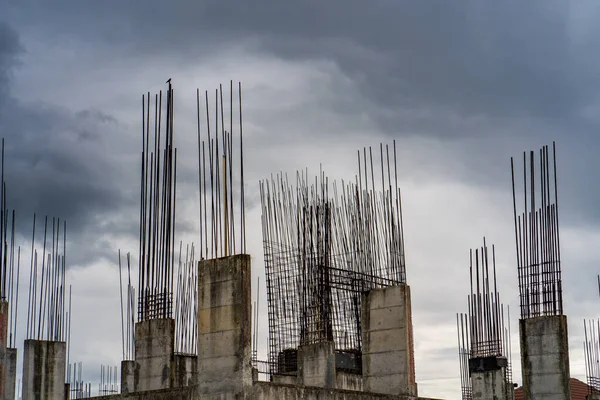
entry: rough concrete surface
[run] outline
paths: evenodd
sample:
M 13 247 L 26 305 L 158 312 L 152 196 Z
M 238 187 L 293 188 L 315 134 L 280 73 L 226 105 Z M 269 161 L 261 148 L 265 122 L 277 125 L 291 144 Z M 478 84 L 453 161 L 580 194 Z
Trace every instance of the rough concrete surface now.
M 490 371 L 474 372 L 471 373 L 472 390 L 474 400 L 510 400 L 510 398 L 506 398 L 507 393 L 506 388 L 505 372 L 504 369 L 499 369 Z
M 524 400 L 536 400 L 540 399 L 557 400 L 565 400 L 570 399 L 570 379 L 568 341 L 567 317 L 563 315 L 529 318 L 531 319 L 519 320 Z
M 0 301 L 0 377 L 5 377 L 7 373 L 8 368 L 7 361 L 7 342 L 9 309 L 7 301 Z M 6 379 L 0 379 L 0 398 L 6 398 Z
M 131 393 L 135 391 L 135 369 L 136 363 L 132 360 L 123 360 L 121 363 L 121 393 L 126 394 Z
M 198 361 L 198 357 L 194 355 L 175 354 L 174 387 L 181 387 L 192 386 L 197 383 L 198 373 L 197 367 Z
M 400 285 L 379 289 L 375 289 L 363 295 L 362 304 L 362 333 L 363 351 L 362 360 L 364 384 L 364 391 L 393 395 L 404 395 L 417 396 L 417 388 L 415 377 L 411 309 L 410 290 L 408 285 Z
M 6 353 L 6 385 L 5 387 L 6 399 L 15 399 L 16 391 L 17 362 L 17 348 L 7 348 Z
M 27 339 L 24 343 L 23 370 L 23 400 L 52 400 L 65 398 L 65 378 L 66 356 L 66 342 L 43 341 Z
M 239 394 L 252 385 L 251 342 L 251 267 L 249 255 L 236 255 L 228 257 L 200 261 L 198 276 L 198 369 L 198 386 L 200 394 L 208 398 L 226 393 Z
M 311 344 L 300 346 L 298 350 L 298 371 L 299 383 L 308 386 L 332 389 L 336 387 L 335 345 L 333 341 L 324 342 Z
M 166 319 L 152 319 L 136 323 L 135 328 L 135 363 L 136 361 L 134 380 L 135 391 L 145 391 L 172 388 L 174 377 L 173 373 L 174 363 L 174 335 L 175 323 L 173 319 L 170 318 Z

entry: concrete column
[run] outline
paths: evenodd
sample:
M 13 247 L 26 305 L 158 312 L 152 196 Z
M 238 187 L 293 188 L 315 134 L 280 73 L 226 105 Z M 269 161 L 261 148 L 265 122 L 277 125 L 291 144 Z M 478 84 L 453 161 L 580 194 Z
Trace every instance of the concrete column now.
M 65 398 L 65 377 L 66 355 L 66 342 L 44 341 L 28 339 L 24 341 L 23 372 L 23 387 L 22 400 L 52 400 Z
M 519 321 L 524 400 L 550 399 L 555 400 L 570 400 L 570 379 L 568 341 L 567 317 L 562 315 L 546 316 L 532 318 Z
M 126 394 L 133 393 L 135 389 L 135 369 L 136 363 L 132 360 L 123 360 L 121 363 L 121 393 Z
M 6 398 L 6 379 L 8 367 L 7 362 L 7 341 L 8 329 L 9 307 L 7 301 L 0 301 L 0 399 Z
M 173 373 L 174 363 L 174 330 L 175 324 L 174 319 L 152 319 L 136 323 L 135 328 L 135 367 L 134 390 L 137 392 L 172 388 L 174 377 Z
M 6 399 L 15 399 L 16 382 L 17 368 L 17 348 L 7 348 L 6 357 L 6 392 Z
M 364 391 L 393 395 L 417 396 L 417 388 L 415 378 L 413 337 L 412 324 L 410 286 L 402 285 L 372 290 L 362 296 L 362 320 L 361 324 L 363 349 L 362 361 L 364 384 Z
M 472 385 L 473 400 L 511 400 L 508 396 L 507 388 L 509 385 L 506 381 L 506 373 L 507 359 L 503 357 L 481 357 L 468 360 Z
M 222 395 L 234 396 L 245 392 L 252 384 L 251 344 L 251 265 L 249 255 L 237 255 L 216 259 L 199 261 L 198 286 L 198 389 L 201 396 Z
M 198 370 L 197 368 L 198 364 L 198 357 L 194 355 L 176 354 L 175 359 L 174 387 L 184 387 L 193 386 L 197 382 Z
M 331 389 L 336 388 L 336 374 L 335 351 L 335 345 L 333 341 L 328 341 L 317 343 L 300 346 L 298 350 L 298 380 L 301 385 Z

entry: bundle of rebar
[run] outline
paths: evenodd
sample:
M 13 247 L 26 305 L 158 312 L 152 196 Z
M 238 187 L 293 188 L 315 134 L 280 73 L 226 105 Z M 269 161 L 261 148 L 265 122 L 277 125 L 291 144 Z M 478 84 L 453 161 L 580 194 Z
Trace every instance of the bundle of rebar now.
M 213 115 L 208 90 L 204 94 L 204 106 L 201 105 L 200 91 L 197 89 L 197 118 L 199 175 L 198 180 L 200 196 L 199 203 L 200 259 L 210 259 L 246 253 L 245 220 L 244 160 L 243 147 L 242 95 L 241 83 L 238 83 L 236 120 L 234 123 L 234 99 L 233 82 L 230 80 L 229 101 L 224 97 L 222 84 L 215 92 Z M 236 136 L 234 129 L 240 131 Z M 228 102 L 228 108 L 223 107 Z
M 17 325 L 18 302 L 20 267 L 20 245 L 15 252 L 15 228 L 16 210 L 9 211 L 7 204 L 7 194 L 4 169 L 5 165 L 5 145 L 4 138 L 2 138 L 1 149 L 0 172 L 0 297 L 2 301 L 8 302 L 8 338 L 7 345 L 12 348 L 15 346 Z
M 323 172 L 313 179 L 304 172 L 297 172 L 295 185 L 290 184 L 287 175 L 280 174 L 260 183 L 263 236 L 269 317 L 269 349 L 271 361 L 279 366 L 278 370 L 293 368 L 295 361 L 293 350 L 300 345 L 327 340 L 334 341 L 337 349 L 361 352 L 360 315 L 361 294 L 371 289 L 405 283 L 404 250 L 400 195 L 397 183 L 395 142 L 393 153 L 393 171 L 390 165 L 389 146 L 380 145 L 381 167 L 381 193 L 376 188 L 372 151 L 369 147 L 370 171 L 367 167 L 367 148 L 359 156 L 359 173 L 353 183 L 329 181 Z M 281 358 L 292 360 L 282 363 Z
M 521 317 L 523 319 L 546 315 L 563 315 L 560 246 L 556 156 L 556 147 L 553 141 L 551 165 L 548 145 L 539 150 L 539 161 L 536 161 L 534 151 L 523 153 L 523 174 L 522 191 L 523 197 L 522 210 L 518 211 L 516 193 L 514 161 L 511 157 L 511 166 L 516 250 L 519 282 Z M 536 164 L 540 166 L 536 177 Z
M 140 212 L 139 248 L 138 321 L 172 317 L 172 309 L 174 246 L 176 199 L 176 178 L 177 150 L 174 146 L 174 91 L 170 82 L 166 95 L 166 116 L 163 121 L 163 106 L 162 91 L 154 96 L 153 122 L 151 118 L 151 93 L 142 96 L 142 136 Z
M 470 251 L 470 294 L 468 298 L 468 312 L 470 324 L 470 331 L 471 357 L 477 357 L 502 356 L 507 354 L 503 343 L 504 325 L 503 306 L 500 302 L 497 286 L 495 259 L 495 249 L 492 244 L 492 276 L 490 276 L 490 270 L 488 249 L 484 238 L 484 247 Z
M 584 350 L 586 374 L 587 381 L 590 393 L 592 394 L 596 394 L 600 393 L 600 320 L 584 320 Z
M 198 285 L 197 262 L 195 259 L 195 249 L 194 245 L 186 246 L 185 259 L 182 259 L 182 243 L 180 243 L 180 250 L 177 277 L 177 282 L 175 298 L 175 352 L 178 354 L 197 355 L 197 317 Z
M 91 398 L 91 383 L 85 383 L 82 376 L 83 375 L 82 370 L 83 372 L 82 362 L 78 362 L 80 363 L 69 364 L 67 370 L 67 382 L 70 386 L 70 398 L 74 399 Z
M 462 400 L 472 400 L 473 398 L 472 385 L 469 366 L 470 352 L 470 339 L 469 318 L 467 314 L 461 313 L 457 315 L 458 348 L 461 389 L 461 396 Z
M 52 218 L 51 225 L 51 232 L 48 232 L 49 224 L 47 215 L 44 220 L 44 228 L 41 253 L 36 246 L 36 217 L 34 213 L 32 239 L 27 326 L 27 338 L 32 339 L 54 341 L 67 341 L 67 334 L 70 330 L 70 322 L 67 316 L 70 312 L 70 293 L 67 305 L 66 290 L 66 222 L 62 223 L 62 232 L 60 219 Z M 50 233 L 51 239 L 47 238 Z
M 127 284 L 125 296 L 124 297 L 123 291 L 122 272 L 123 268 L 121 260 L 121 253 L 119 249 L 118 256 L 119 276 L 121 325 L 122 331 L 122 346 L 123 360 L 133 360 L 135 355 L 135 303 L 135 289 L 131 283 L 131 260 L 130 253 L 127 253 L 126 257 L 127 269 Z
M 118 374 L 118 370 L 117 366 L 101 365 L 101 371 L 99 387 L 99 395 L 104 396 L 114 394 L 119 392 Z
M 510 322 L 510 311 L 507 307 L 506 317 L 504 311 L 504 306 L 500 301 L 500 297 L 497 287 L 497 280 L 495 258 L 495 246 L 491 246 L 491 269 L 490 265 L 490 256 L 486 242 L 484 237 L 482 247 L 470 250 L 469 274 L 470 278 L 470 293 L 467 298 L 468 310 L 466 314 L 457 314 L 457 325 L 462 399 L 472 399 L 472 392 L 469 361 L 477 358 L 500 357 L 508 359 L 504 378 L 509 385 L 512 381 Z

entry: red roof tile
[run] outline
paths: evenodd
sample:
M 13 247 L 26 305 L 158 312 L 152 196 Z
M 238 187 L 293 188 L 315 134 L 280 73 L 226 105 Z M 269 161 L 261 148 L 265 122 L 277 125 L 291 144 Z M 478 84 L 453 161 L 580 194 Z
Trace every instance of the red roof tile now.
M 577 379 L 571 377 L 570 381 L 571 391 L 571 400 L 586 400 L 586 397 L 589 392 L 589 386 L 585 383 Z M 515 390 L 515 400 L 523 400 L 523 389 L 524 388 L 520 387 Z

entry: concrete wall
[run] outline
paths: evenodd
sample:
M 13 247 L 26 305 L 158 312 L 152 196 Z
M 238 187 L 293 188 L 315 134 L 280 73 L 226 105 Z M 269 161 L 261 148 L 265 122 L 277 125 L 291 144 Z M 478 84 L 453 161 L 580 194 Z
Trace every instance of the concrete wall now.
M 362 296 L 362 332 L 363 352 L 362 359 L 364 383 L 364 391 L 369 392 L 396 395 L 417 395 L 417 387 L 415 379 L 410 289 L 408 285 L 402 285 L 372 290 Z
M 207 397 L 224 393 L 239 394 L 252 385 L 251 344 L 251 266 L 249 255 L 237 255 L 216 259 L 199 261 L 198 286 L 199 301 L 198 306 L 198 383 L 200 394 Z
M 246 393 L 238 393 L 237 395 L 224 393 L 220 395 L 200 395 L 194 387 L 147 392 L 133 393 L 129 395 L 115 395 L 96 397 L 93 399 L 100 400 L 116 400 L 120 399 L 139 400 L 220 400 L 228 399 L 243 400 L 408 400 L 408 396 L 398 396 L 368 393 L 364 393 L 355 391 L 335 390 L 320 388 L 277 384 L 266 382 L 257 382 L 250 387 L 246 387 Z M 436 400 L 428 398 L 417 398 L 417 400 Z
M 17 349 L 13 348 L 7 348 L 6 353 L 6 382 L 5 391 L 6 399 L 14 400 L 16 393 L 16 387 L 17 365 Z
M 506 388 L 507 386 L 505 378 L 505 373 L 504 369 L 493 370 L 480 372 L 472 372 L 471 376 L 473 400 L 512 400 L 506 397 L 507 393 Z
M 152 319 L 136 323 L 135 328 L 135 364 L 136 362 L 135 370 L 134 385 L 135 391 L 145 391 L 172 388 L 174 377 L 173 371 L 174 365 L 174 328 L 175 324 L 173 319 Z
M 135 369 L 136 363 L 132 360 L 123 360 L 121 363 L 121 393 L 126 394 L 130 393 L 135 391 Z
M 332 390 L 321 388 L 286 385 L 281 385 L 265 382 L 256 382 L 253 387 L 249 397 L 253 400 L 407 400 L 414 397 L 390 395 L 379 394 L 340 390 Z M 432 400 L 434 399 L 417 398 L 423 400 Z
M 336 387 L 337 389 L 357 391 L 364 391 L 364 386 L 363 382 L 364 382 L 362 375 L 359 375 L 351 373 L 336 371 Z
M 197 367 L 198 363 L 198 357 L 194 355 L 190 355 L 176 354 L 175 356 L 174 383 L 174 387 L 181 387 L 192 386 L 196 384 L 198 376 L 198 371 Z
M 66 356 L 66 342 L 41 341 L 28 339 L 24 341 L 23 375 L 23 387 L 22 400 L 52 400 L 65 398 L 65 378 Z
M 568 342 L 567 317 L 563 315 L 556 316 L 546 316 L 527 319 L 519 321 L 524 400 L 535 400 L 542 399 L 557 400 L 570 399 L 570 380 Z
M 93 397 L 93 399 L 100 400 L 117 400 L 121 399 L 138 400 L 195 400 L 200 399 L 195 388 L 174 388 L 172 389 L 164 389 L 160 390 L 125 394 L 108 395 L 104 396 Z
M 318 343 L 300 346 L 298 350 L 298 372 L 299 384 L 301 385 L 333 389 L 336 385 L 335 345 L 332 341 Z

